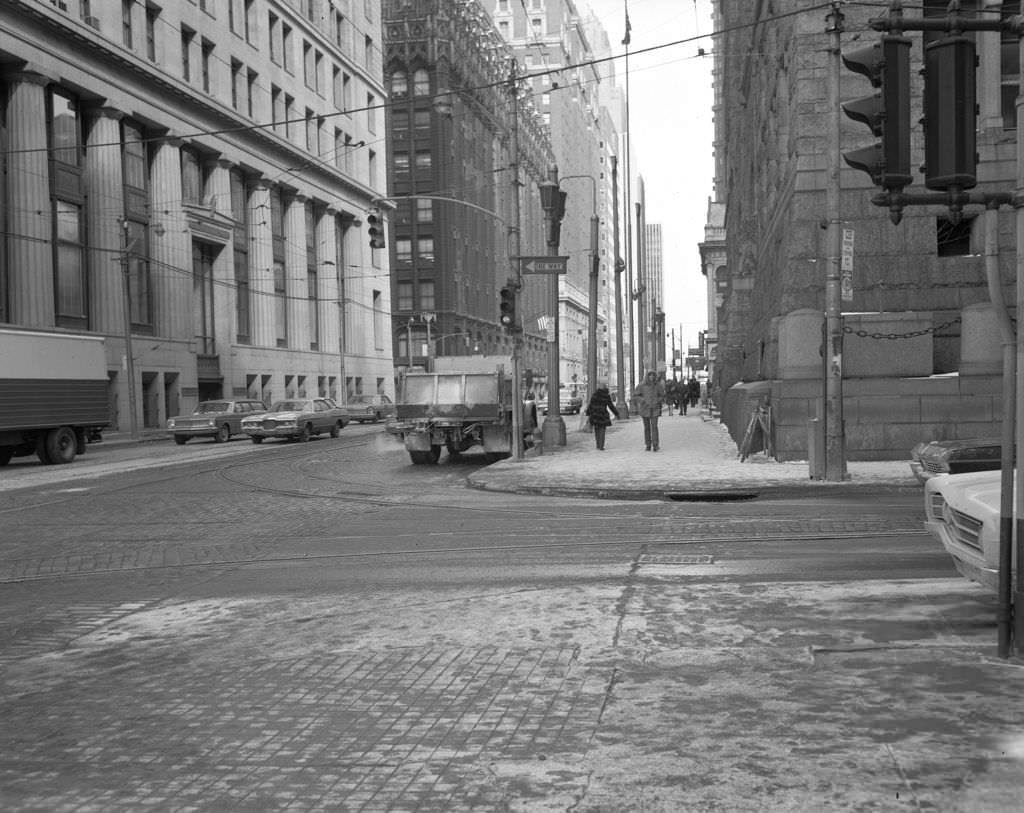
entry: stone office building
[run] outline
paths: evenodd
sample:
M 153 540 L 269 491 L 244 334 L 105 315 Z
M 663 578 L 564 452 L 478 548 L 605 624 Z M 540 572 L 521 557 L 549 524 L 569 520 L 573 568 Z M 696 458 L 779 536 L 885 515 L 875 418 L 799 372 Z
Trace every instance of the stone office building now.
M 105 336 L 112 420 L 121 430 L 129 427 L 129 403 L 138 403 L 136 426 L 155 427 L 204 398 L 260 398 L 393 392 L 387 253 L 369 249 L 362 220 L 386 183 L 380 24 L 374 4 L 256 0 L 195 1 L 164 4 L 98 3 L 85 0 L 9 0 L 0 6 L 0 138 L 3 160 L 0 202 L 0 323 L 21 328 Z

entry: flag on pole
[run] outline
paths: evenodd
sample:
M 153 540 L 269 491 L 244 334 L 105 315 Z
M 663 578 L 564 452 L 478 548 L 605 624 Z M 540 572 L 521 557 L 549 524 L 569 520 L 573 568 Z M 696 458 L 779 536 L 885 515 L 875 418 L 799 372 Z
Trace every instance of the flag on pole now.
M 631 41 L 631 26 L 628 14 L 628 2 L 624 1 L 625 19 L 625 35 L 622 41 L 622 45 L 629 45 Z

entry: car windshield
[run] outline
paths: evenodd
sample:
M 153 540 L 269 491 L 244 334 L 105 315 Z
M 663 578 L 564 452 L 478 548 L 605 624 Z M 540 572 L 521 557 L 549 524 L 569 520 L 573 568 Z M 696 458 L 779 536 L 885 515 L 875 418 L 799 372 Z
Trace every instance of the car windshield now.
M 301 400 L 285 400 L 274 403 L 270 410 L 272 412 L 281 412 L 306 411 L 309 406 L 309 402 Z
M 198 404 L 193 413 L 194 414 L 219 413 L 229 411 L 229 403 L 221 401 L 210 401 Z

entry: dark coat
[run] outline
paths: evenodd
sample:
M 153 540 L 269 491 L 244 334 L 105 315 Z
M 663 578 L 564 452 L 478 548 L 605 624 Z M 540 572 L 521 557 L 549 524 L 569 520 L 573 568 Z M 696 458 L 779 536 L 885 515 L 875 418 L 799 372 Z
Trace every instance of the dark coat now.
M 589 401 L 585 413 L 589 419 L 589 423 L 594 426 L 609 426 L 611 422 L 609 411 L 619 419 L 620 415 L 612 400 L 608 388 L 599 388 L 594 392 Z

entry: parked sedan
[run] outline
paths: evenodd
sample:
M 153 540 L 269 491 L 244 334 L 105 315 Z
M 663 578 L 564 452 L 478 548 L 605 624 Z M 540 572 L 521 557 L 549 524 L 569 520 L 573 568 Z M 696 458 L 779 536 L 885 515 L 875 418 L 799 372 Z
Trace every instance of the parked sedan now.
M 917 444 L 911 451 L 911 469 L 917 479 L 923 482 L 939 474 L 957 474 L 1001 469 L 1001 440 L 997 438 L 978 438 L 974 439 L 935 441 Z
M 376 422 L 390 418 L 394 415 L 394 404 L 387 395 L 353 395 L 343 408 L 346 412 L 350 420 L 361 423 L 366 422 Z
M 218 443 L 226 442 L 232 435 L 242 433 L 241 424 L 244 418 L 265 412 L 266 408 L 262 401 L 243 399 L 241 400 L 221 400 L 200 402 L 190 415 L 171 417 L 166 424 L 166 429 L 177 445 L 184 445 L 191 437 L 211 437 Z
M 1000 517 L 1001 471 L 994 470 L 963 474 L 933 477 L 925 482 L 925 527 L 943 546 L 950 555 L 958 572 L 966 578 L 984 585 L 994 593 L 998 588 Z
M 342 429 L 349 421 L 345 411 L 329 398 L 284 399 L 273 404 L 269 410 L 260 415 L 253 416 L 242 421 L 241 428 L 251 438 L 253 443 L 262 443 L 265 438 L 284 438 L 308 441 L 311 437 L 326 432 L 332 437 L 337 437 Z

